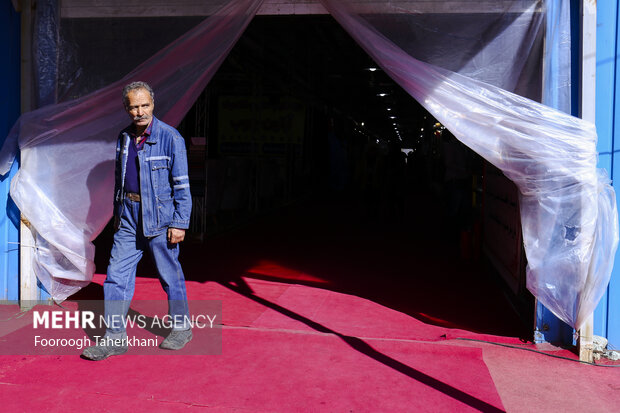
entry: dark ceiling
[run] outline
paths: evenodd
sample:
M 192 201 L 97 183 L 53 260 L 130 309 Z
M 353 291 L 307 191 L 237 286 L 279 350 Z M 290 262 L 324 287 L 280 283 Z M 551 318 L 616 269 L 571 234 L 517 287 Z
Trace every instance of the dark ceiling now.
M 353 120 L 359 124 L 364 123 L 366 129 L 372 134 L 387 140 L 398 139 L 393 123 L 397 123 L 400 136 L 405 140 L 419 135 L 419 128 L 426 111 L 380 69 L 373 72 L 368 68 L 379 68 L 374 61 L 367 55 L 330 15 L 309 16 L 257 16 L 251 23 L 218 72 L 214 80 L 220 82 L 230 81 L 231 86 L 242 89 L 259 88 L 263 95 L 294 95 L 303 98 L 306 103 L 323 106 Z

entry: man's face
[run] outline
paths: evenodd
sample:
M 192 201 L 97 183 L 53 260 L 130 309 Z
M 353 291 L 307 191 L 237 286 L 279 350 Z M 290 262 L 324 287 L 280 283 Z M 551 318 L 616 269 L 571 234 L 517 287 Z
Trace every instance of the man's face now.
M 138 130 L 143 130 L 148 126 L 151 121 L 154 107 L 154 103 L 148 91 L 144 89 L 135 89 L 130 91 L 127 95 L 126 110 Z

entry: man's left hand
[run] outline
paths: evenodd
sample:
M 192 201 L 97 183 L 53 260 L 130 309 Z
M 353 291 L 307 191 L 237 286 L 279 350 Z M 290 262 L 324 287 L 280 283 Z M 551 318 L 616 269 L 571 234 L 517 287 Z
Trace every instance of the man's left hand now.
M 172 244 L 176 244 L 184 240 L 185 235 L 185 231 L 184 229 L 174 228 L 168 228 L 167 236 L 168 242 Z

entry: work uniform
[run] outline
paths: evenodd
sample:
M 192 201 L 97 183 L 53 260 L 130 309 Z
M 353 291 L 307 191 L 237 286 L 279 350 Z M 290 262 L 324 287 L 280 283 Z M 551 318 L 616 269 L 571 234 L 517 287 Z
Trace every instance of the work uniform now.
M 173 330 L 186 330 L 190 328 L 188 306 L 184 275 L 179 260 L 179 244 L 170 244 L 167 239 L 168 227 L 184 229 L 189 227 L 191 202 L 185 142 L 176 129 L 154 118 L 143 134 L 140 143 L 136 145 L 133 125 L 120 132 L 117 145 L 114 210 L 116 225 L 112 250 L 104 287 L 105 305 L 105 315 L 108 323 L 106 336 L 114 339 L 127 337 L 122 321 L 127 314 L 135 287 L 136 268 L 145 250 L 149 252 L 156 266 L 161 284 L 168 297 L 169 314 L 174 323 Z

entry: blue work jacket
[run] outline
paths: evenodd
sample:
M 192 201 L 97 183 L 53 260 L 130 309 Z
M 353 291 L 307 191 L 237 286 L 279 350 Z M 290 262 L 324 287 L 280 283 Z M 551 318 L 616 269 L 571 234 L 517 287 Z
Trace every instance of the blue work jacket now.
M 176 129 L 153 117 L 152 122 L 151 134 L 147 137 L 142 150 L 138 151 L 141 209 L 144 235 L 148 237 L 159 235 L 170 227 L 184 229 L 188 229 L 192 205 L 190 190 L 185 141 Z M 129 146 L 131 140 L 130 129 L 126 127 L 119 135 L 116 152 L 114 215 L 118 217 L 122 215 L 123 201 L 125 194 L 124 186 Z

